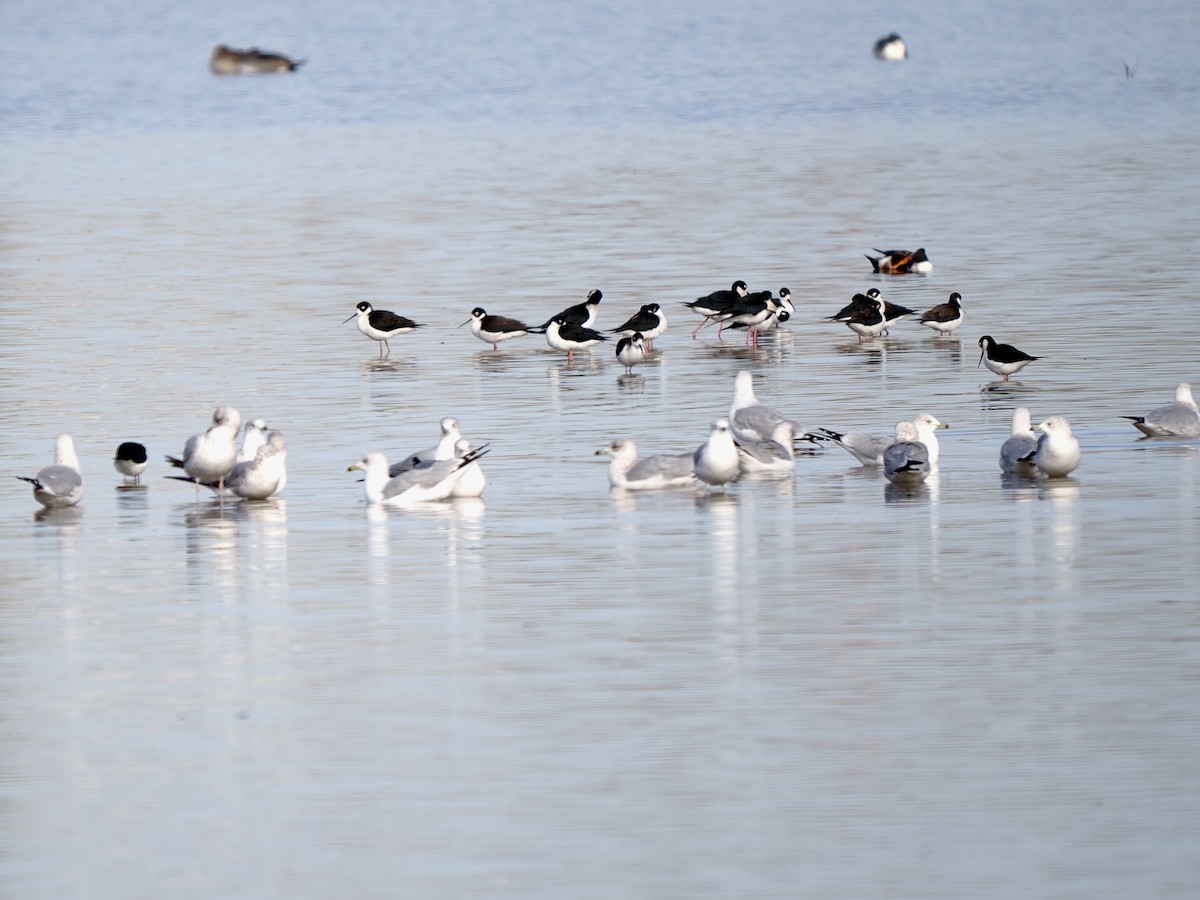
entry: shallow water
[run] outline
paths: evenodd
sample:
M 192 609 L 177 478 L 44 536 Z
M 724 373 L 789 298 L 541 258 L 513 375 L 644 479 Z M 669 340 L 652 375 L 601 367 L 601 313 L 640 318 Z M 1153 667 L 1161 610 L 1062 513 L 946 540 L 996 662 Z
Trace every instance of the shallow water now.
M 0 875 L 6 896 L 506 896 L 1185 897 L 1196 879 L 1200 715 L 1192 695 L 1197 662 L 1197 441 L 1142 440 L 1123 418 L 1166 403 L 1179 380 L 1197 382 L 1197 287 L 1187 240 L 1197 232 L 1196 63 L 1177 46 L 1196 13 L 1184 4 L 1131 18 L 1116 6 L 1073 11 L 979 4 L 897 25 L 875 7 L 842 21 L 810 8 L 585 5 L 568 19 L 552 8 L 452 6 L 390 13 L 355 4 L 235 11 L 165 5 L 136 23 L 118 6 L 16 4 L 4 10 L 0 262 L 0 457 L 8 474 L 31 474 L 49 461 L 56 432 L 76 435 L 88 494 L 79 508 L 42 517 L 19 481 L 1 495 L 0 685 L 7 751 L 0 762 Z M 611 496 L 598 446 L 627 435 L 646 453 L 692 450 L 728 407 L 738 370 L 754 370 L 759 397 L 812 427 L 886 429 L 922 410 L 947 421 L 937 482 L 903 493 L 835 448 L 801 457 L 794 479 L 745 481 L 726 490 Z M 287 433 L 290 482 L 281 500 L 222 506 L 160 476 L 220 402 Z M 370 509 L 347 465 L 375 448 L 396 458 L 430 444 L 448 413 L 476 444 L 491 442 L 485 499 L 405 512 Z M 532 336 L 491 351 L 461 327 L 473 306 L 538 321 L 602 288 L 601 325 L 611 327 L 652 299 L 672 316 L 658 353 L 627 379 L 606 347 L 566 361 Z M 702 331 L 679 303 L 730 284 L 792 289 L 799 315 L 755 352 Z M 1005 482 L 995 463 L 1015 405 L 1069 417 L 1085 451 L 1071 479 Z M 907 322 L 871 345 L 823 319 L 870 285 L 917 309 L 962 292 L 968 322 L 949 340 Z M 220 40 L 310 57 L 292 78 L 213 79 L 203 63 Z M 428 325 L 393 341 L 390 360 L 344 320 L 363 297 Z M 872 276 L 864 251 L 920 243 L 936 263 L 931 276 Z M 983 333 L 1042 357 L 1006 385 L 975 365 Z M 146 490 L 118 491 L 111 450 L 132 438 L 151 448 Z M 870 42 L 894 26 L 910 40 L 912 60 L 891 66 L 870 59 Z M 78 64 L 64 73 L 31 60 L 71 52 Z

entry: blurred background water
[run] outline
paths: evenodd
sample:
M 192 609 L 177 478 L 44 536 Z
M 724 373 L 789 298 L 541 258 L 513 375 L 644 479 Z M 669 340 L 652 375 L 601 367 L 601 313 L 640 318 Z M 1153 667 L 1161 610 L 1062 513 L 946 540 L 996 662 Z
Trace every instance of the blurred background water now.
M 1193 238 L 1200 233 L 1195 4 L 871 3 L 844 10 L 813 3 L 118 3 L 9 0 L 0 9 L 0 457 L 5 475 L 30 475 L 50 461 L 55 433 L 75 434 L 88 493 L 79 508 L 42 517 L 20 481 L 0 494 L 0 711 L 0 882 L 7 897 L 320 896 L 1191 897 L 1200 865 L 1197 441 L 1142 440 L 1123 419 L 1167 402 L 1178 381 L 1200 382 Z M 692 450 L 726 411 L 737 370 L 755 371 L 759 397 L 811 426 L 882 431 L 923 410 L 948 422 L 937 483 L 903 494 L 835 448 L 799 459 L 795 479 L 641 496 L 611 496 L 596 447 L 628 435 L 647 453 Z M 290 477 L 281 499 L 219 506 L 162 477 L 163 463 L 224 402 L 287 433 Z M 369 510 L 347 465 L 375 448 L 396 457 L 432 444 L 444 414 L 491 450 L 485 499 L 410 512 Z M 533 335 L 494 352 L 459 328 L 473 306 L 540 322 L 600 287 L 602 328 L 655 300 L 673 322 L 656 355 L 627 379 L 606 346 L 567 362 Z M 703 331 L 679 304 L 739 279 L 758 289 L 790 287 L 799 309 L 789 329 L 752 351 Z M 1062 482 L 1002 482 L 996 460 L 1015 405 L 1069 417 L 1085 449 L 1082 468 Z M 907 322 L 870 345 L 825 318 L 869 286 L 919 310 L 962 292 L 968 322 L 949 340 Z M 294 76 L 216 78 L 206 67 L 217 42 L 306 58 Z M 388 361 L 345 320 L 361 298 L 428 324 L 393 343 Z M 1006 385 L 975 365 L 983 333 L 1042 357 Z M 872 276 L 864 251 L 924 245 L 936 265 L 931 276 Z M 118 491 L 111 453 L 125 439 L 150 446 L 146 491 Z M 872 59 L 872 42 L 896 29 L 912 55 L 899 65 Z

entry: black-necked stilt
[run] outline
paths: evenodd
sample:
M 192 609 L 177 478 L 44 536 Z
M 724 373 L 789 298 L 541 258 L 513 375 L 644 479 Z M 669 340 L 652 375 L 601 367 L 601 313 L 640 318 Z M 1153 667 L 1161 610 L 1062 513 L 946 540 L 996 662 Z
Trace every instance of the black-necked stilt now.
M 929 448 L 920 438 L 917 427 L 910 420 L 897 423 L 895 431 L 895 439 L 884 451 L 884 474 L 888 481 L 900 485 L 911 485 L 923 482 L 933 470 L 934 465 L 930 460 Z
M 471 312 L 471 318 L 459 326 L 470 324 L 472 333 L 479 339 L 487 343 L 491 343 L 493 350 L 498 350 L 498 342 L 530 334 L 531 327 L 518 320 L 498 315 L 488 315 L 482 307 L 476 307 Z
M 778 330 L 780 326 L 787 323 L 791 317 L 790 313 L 784 309 L 775 308 L 771 310 L 766 318 L 755 326 L 760 335 L 773 331 Z M 730 328 L 736 330 L 745 329 L 749 327 L 739 322 L 734 322 L 729 325 Z
M 961 302 L 962 298 L 960 293 L 952 292 L 946 303 L 936 305 L 922 314 L 919 319 L 919 323 L 942 334 L 949 334 L 962 324 L 964 317 Z
M 365 336 L 380 343 L 380 359 L 385 358 L 384 348 L 390 356 L 389 338 L 401 334 L 409 333 L 424 325 L 390 311 L 375 310 L 369 302 L 363 301 L 356 305 L 356 313 L 350 316 L 343 324 L 357 318 L 357 328 Z
M 683 303 L 683 305 L 703 316 L 701 321 L 692 334 L 693 340 L 701 328 L 711 320 L 714 316 L 724 312 L 747 295 L 747 285 L 741 279 L 733 282 L 730 289 L 717 291 L 693 301 Z
M 573 363 L 573 354 L 575 350 L 582 349 L 593 346 L 607 340 L 607 337 L 596 331 L 581 325 L 572 324 L 561 316 L 556 316 L 551 322 L 545 333 L 548 345 L 552 348 L 558 350 L 565 350 L 568 354 L 568 364 Z
M 390 476 L 386 457 L 382 453 L 373 452 L 348 467 L 348 471 L 360 470 L 365 473 L 364 494 L 368 502 L 399 506 L 406 506 L 445 499 L 451 496 L 465 468 L 488 452 L 486 446 L 475 450 L 468 449 L 452 458 L 413 468 L 394 477 Z
M 222 44 L 215 47 L 210 58 L 210 67 L 213 73 L 218 75 L 239 74 L 258 74 L 284 72 L 292 72 L 303 64 L 305 60 L 293 60 L 281 54 L 265 52 L 253 47 L 248 50 L 237 50 Z
M 634 366 L 644 361 L 646 355 L 645 342 L 643 335 L 639 332 L 635 332 L 632 336 L 623 338 L 617 342 L 615 354 L 618 361 L 625 366 L 625 374 L 631 374 Z
M 720 486 L 735 480 L 739 473 L 739 457 L 728 420 L 719 419 L 712 424 L 708 438 L 695 452 L 693 458 L 696 477 L 709 485 Z
M 118 447 L 113 459 L 114 469 L 123 476 L 123 485 L 136 486 L 140 484 L 140 475 L 147 468 L 148 462 L 147 448 L 142 444 L 135 442 L 123 442 Z
M 718 338 L 725 327 L 739 324 L 747 329 L 746 341 L 758 348 L 759 326 L 777 312 L 776 300 L 772 298 L 770 291 L 750 293 L 723 312 L 712 317 L 719 323 Z
M 897 250 L 881 251 L 876 248 L 875 252 L 882 255 L 878 257 L 872 257 L 867 254 L 863 254 L 871 261 L 874 272 L 894 275 L 912 273 L 926 274 L 932 271 L 933 265 L 926 255 L 926 251 L 922 248 L 915 251 Z
M 795 315 L 795 307 L 791 297 L 791 291 L 786 287 L 781 287 L 778 294 L 777 302 L 779 307 L 791 315 Z
M 620 438 L 595 451 L 595 455 L 608 455 L 613 457 L 608 469 L 610 487 L 628 490 L 651 490 L 693 486 L 696 482 L 693 453 L 674 455 L 656 455 L 639 460 L 637 448 L 633 440 Z
M 1190 383 L 1180 383 L 1176 388 L 1173 402 L 1164 406 L 1153 409 L 1144 416 L 1126 416 L 1140 432 L 1149 437 L 1175 436 L 1186 437 L 1200 436 L 1200 413 L 1193 397 Z
M 237 462 L 237 447 L 236 440 L 241 421 L 240 415 L 236 409 L 230 406 L 220 406 L 214 411 L 212 423 L 205 432 L 190 437 L 185 444 L 181 459 L 167 455 L 165 460 L 174 467 L 183 469 L 196 486 L 196 494 L 198 499 L 200 485 L 214 483 L 218 484 L 218 496 L 226 478 Z
M 666 316 L 658 303 L 650 303 L 644 305 L 622 325 L 609 331 L 629 337 L 636 333 L 641 333 L 645 341 L 647 350 L 653 349 L 653 341 L 664 332 L 667 326 Z
M 885 332 L 888 326 L 888 321 L 885 314 L 885 301 L 880 294 L 874 300 L 874 306 L 861 306 L 845 320 L 847 326 L 858 335 L 858 342 L 862 342 L 864 338 L 871 339 Z
M 1050 477 L 1063 477 L 1074 471 L 1081 463 L 1081 449 L 1078 440 L 1074 437 L 1068 420 L 1060 415 L 1050 417 L 1035 427 L 1043 433 L 1039 438 L 1033 461 L 1038 470 Z
M 1002 376 L 1004 381 L 1008 381 L 1010 375 L 1018 372 L 1031 362 L 1040 358 L 1028 354 L 1011 345 L 996 343 L 991 336 L 985 335 L 979 339 L 978 344 L 982 349 L 979 364 L 983 364 L 991 371 Z
M 567 324 L 588 328 L 595 322 L 598 315 L 598 306 L 602 299 L 603 295 L 599 289 L 593 289 L 589 293 L 585 302 L 571 306 L 567 308 L 541 325 L 529 330 L 539 333 L 546 333 L 555 319 L 561 319 Z
M 752 381 L 754 375 L 749 371 L 743 370 L 738 372 L 735 378 L 735 387 L 727 421 L 735 440 L 758 441 L 771 440 L 778 425 L 785 422 L 789 423 L 796 432 L 801 430 L 796 422 L 774 409 L 761 404 L 755 394 Z
M 72 436 L 64 433 L 57 436 L 55 444 L 55 459 L 54 463 L 39 470 L 35 477 L 14 476 L 32 485 L 34 499 L 47 509 L 54 509 L 75 506 L 82 498 L 84 490 L 79 462 Z
M 1033 457 L 1037 448 L 1037 437 L 1032 430 L 1030 409 L 1024 407 L 1014 408 L 1010 435 L 1001 447 L 999 457 L 999 465 L 1003 473 L 1030 474 L 1034 471 Z
M 873 54 L 875 58 L 887 61 L 899 61 L 907 59 L 908 53 L 906 45 L 902 38 L 897 33 L 893 32 L 875 42 L 873 49 Z

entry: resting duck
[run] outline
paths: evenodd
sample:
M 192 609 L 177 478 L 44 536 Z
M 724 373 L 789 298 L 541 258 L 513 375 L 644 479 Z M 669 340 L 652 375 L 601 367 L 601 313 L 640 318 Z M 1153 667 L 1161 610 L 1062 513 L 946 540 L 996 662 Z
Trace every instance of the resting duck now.
M 283 55 L 263 52 L 253 47 L 245 51 L 233 49 L 223 44 L 215 47 L 210 58 L 210 67 L 213 73 L 218 75 L 235 74 L 255 74 L 293 71 L 303 64 L 304 60 L 292 60 Z
M 933 265 L 922 248 L 915 251 L 897 250 L 882 251 L 874 248 L 879 257 L 874 257 L 864 254 L 871 262 L 875 273 L 900 274 L 913 273 L 926 274 L 932 271 Z

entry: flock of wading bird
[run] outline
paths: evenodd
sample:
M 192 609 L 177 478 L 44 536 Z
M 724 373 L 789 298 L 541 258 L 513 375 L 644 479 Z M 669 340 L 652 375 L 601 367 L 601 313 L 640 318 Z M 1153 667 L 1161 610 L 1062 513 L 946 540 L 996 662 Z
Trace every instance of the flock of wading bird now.
M 726 485 L 742 475 L 791 475 L 798 443 L 834 442 L 865 466 L 881 468 L 889 483 L 917 486 L 938 469 L 938 429 L 949 427 L 927 412 L 897 424 L 892 434 L 802 429 L 795 420 L 757 400 L 749 370 L 737 373 L 729 415 L 714 422 L 704 443 L 691 452 L 640 458 L 634 441 L 620 437 L 594 452 L 612 457 L 607 474 L 613 489 L 637 490 Z M 166 477 L 194 484 L 198 500 L 203 486 L 223 501 L 226 491 L 245 501 L 264 501 L 277 495 L 286 487 L 286 439 L 257 418 L 244 423 L 234 407 L 219 406 L 206 430 L 189 437 L 180 456 L 166 456 L 167 463 L 185 473 Z M 478 461 L 489 452 L 488 444 L 476 448 L 462 435 L 457 418 L 443 417 L 438 443 L 391 465 L 384 454 L 371 451 L 348 468 L 362 471 L 366 501 L 393 506 L 407 506 L 458 497 L 481 497 L 487 483 Z M 593 289 L 585 299 L 536 326 L 475 307 L 466 321 L 475 336 L 498 351 L 500 343 L 530 334 L 543 334 L 549 346 L 569 357 L 618 337 L 614 354 L 627 373 L 643 361 L 667 327 L 667 315 L 658 303 L 645 304 L 622 324 L 605 332 L 594 329 L 603 293 Z M 1011 434 L 1000 448 L 999 463 L 1003 472 L 1032 477 L 1065 477 L 1079 466 L 1082 452 L 1065 416 L 1052 415 L 1033 429 L 1029 409 L 1018 406 L 1013 415 Z M 681 304 L 702 319 L 691 337 L 709 325 L 745 331 L 745 342 L 757 347 L 760 335 L 785 326 L 795 313 L 790 290 L 750 292 L 740 279 L 729 288 Z M 48 509 L 76 506 L 83 497 L 82 474 L 71 434 L 57 436 L 54 462 L 32 477 L 15 476 L 32 485 L 34 499 Z M 897 322 L 918 313 L 888 301 L 874 287 L 825 320 L 844 323 L 863 342 L 882 336 Z M 1200 416 L 1188 383 L 1180 383 L 1172 402 L 1140 416 L 1125 416 L 1146 437 L 1200 437 Z M 359 332 L 378 343 L 381 358 L 391 353 L 389 340 L 425 326 L 362 300 L 345 323 L 356 319 Z M 1005 380 L 1038 358 L 986 335 L 979 338 L 980 363 Z M 867 256 L 876 273 L 894 275 L 931 272 L 932 265 L 923 249 L 882 251 Z M 942 335 L 949 335 L 964 322 L 962 296 L 954 291 L 946 301 L 918 315 L 917 321 Z M 143 443 L 121 442 L 112 463 L 124 479 L 121 488 L 137 488 L 149 461 Z

